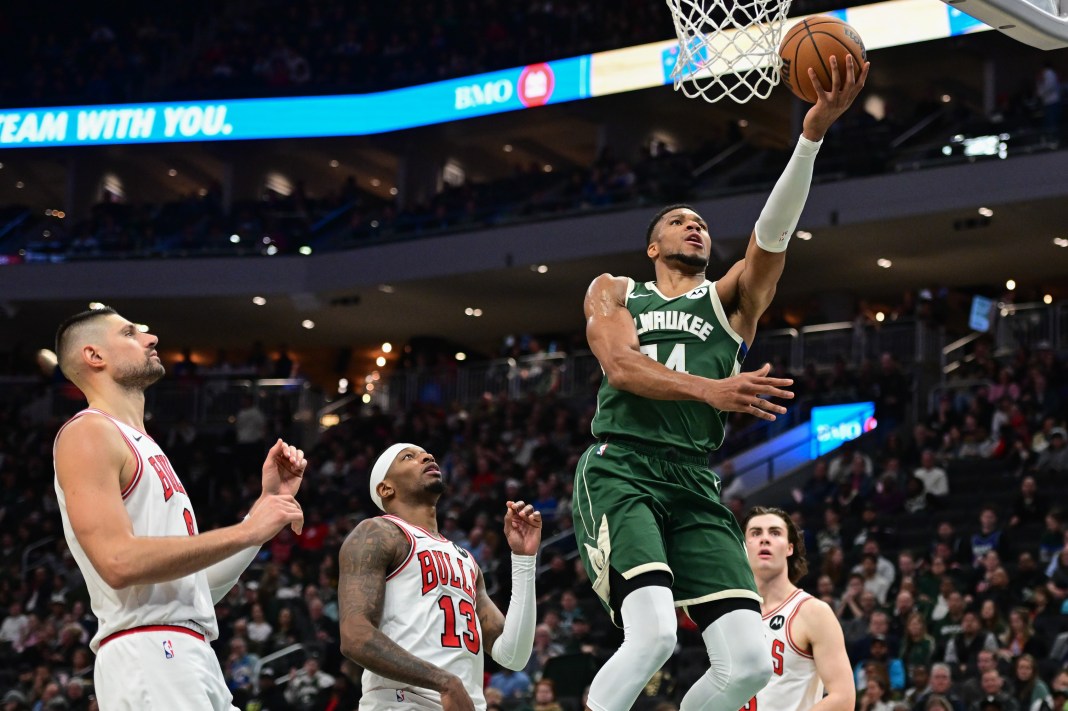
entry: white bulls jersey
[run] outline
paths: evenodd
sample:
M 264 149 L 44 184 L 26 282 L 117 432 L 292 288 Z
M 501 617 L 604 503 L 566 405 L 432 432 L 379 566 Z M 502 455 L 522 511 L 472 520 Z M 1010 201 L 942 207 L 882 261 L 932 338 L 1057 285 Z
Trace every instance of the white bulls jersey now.
M 73 533 L 68 516 L 65 496 L 56 476 L 55 485 L 66 541 L 84 577 L 90 597 L 92 611 L 99 620 L 99 629 L 89 645 L 96 653 L 102 640 L 117 632 L 150 625 L 198 625 L 209 641 L 218 637 L 218 628 L 206 575 L 203 571 L 169 582 L 130 586 L 120 590 L 110 587 L 95 569 Z M 121 494 L 135 535 L 148 537 L 197 535 L 197 529 L 190 499 L 162 450 L 148 435 L 119 421 L 100 410 L 87 409 L 78 413 L 59 430 L 56 441 L 62 436 L 67 424 L 85 416 L 105 416 L 118 430 L 138 462 L 136 472 Z
M 767 684 L 742 711 L 808 711 L 824 697 L 823 684 L 817 673 L 811 650 L 804 650 L 798 647 L 791 636 L 791 625 L 801 607 L 813 597 L 798 588 L 785 601 L 772 611 L 762 614 L 762 619 L 769 629 L 766 637 L 771 647 L 769 651 L 773 664 L 773 674 Z
M 475 610 L 478 567 L 472 555 L 446 539 L 391 515 L 384 514 L 383 518 L 398 526 L 408 539 L 411 549 L 405 561 L 387 576 L 380 631 L 404 650 L 457 676 L 463 681 L 476 709 L 485 710 L 486 702 L 482 691 L 484 662 L 480 622 Z M 436 706 L 440 704 L 440 693 L 396 681 L 365 671 L 362 678 L 363 697 L 360 709 L 407 708 L 425 698 Z M 412 694 L 421 698 L 406 698 Z

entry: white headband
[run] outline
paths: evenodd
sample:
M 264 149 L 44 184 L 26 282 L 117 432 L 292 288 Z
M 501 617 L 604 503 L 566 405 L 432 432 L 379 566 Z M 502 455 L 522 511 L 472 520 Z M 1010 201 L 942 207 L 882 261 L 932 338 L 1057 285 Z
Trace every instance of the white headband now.
M 376 461 L 372 469 L 370 477 L 370 494 L 372 499 L 381 511 L 385 511 L 382 500 L 377 491 L 378 484 L 382 482 L 398 454 L 405 449 L 412 448 L 417 449 L 421 449 L 416 445 L 408 443 L 396 443 L 385 450 Z

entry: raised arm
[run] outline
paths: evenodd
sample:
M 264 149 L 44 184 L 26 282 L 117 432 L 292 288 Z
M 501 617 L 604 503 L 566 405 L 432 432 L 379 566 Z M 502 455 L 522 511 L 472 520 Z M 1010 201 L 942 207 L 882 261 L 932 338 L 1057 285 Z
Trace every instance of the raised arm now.
M 672 370 L 640 352 L 636 327 L 626 305 L 627 279 L 604 273 L 592 282 L 586 294 L 584 306 L 587 323 L 587 339 L 609 382 L 615 388 L 654 400 L 688 400 L 705 402 L 721 410 L 747 412 L 768 420 L 775 420 L 775 414 L 783 414 L 787 410 L 758 396 L 791 398 L 793 393 L 780 389 L 792 385 L 792 380 L 766 377 L 769 368 L 720 380 L 704 378 Z
M 824 92 L 812 68 L 808 72 L 818 97 L 817 103 L 808 111 L 803 122 L 803 131 L 794 153 L 772 191 L 751 235 L 744 259 L 734 265 L 725 277 L 717 281 L 717 292 L 727 308 L 732 327 L 748 343 L 752 343 L 758 321 L 772 301 L 785 264 L 785 251 L 799 220 L 809 192 L 817 152 L 828 129 L 849 107 L 864 86 L 870 66 L 857 67 L 849 55 L 845 67 L 839 68 L 835 59 L 831 59 L 832 89 Z
M 284 526 L 304 519 L 299 506 L 291 496 L 268 496 L 250 518 L 239 524 L 192 536 L 150 537 L 136 536 L 123 504 L 120 484 L 122 473 L 132 474 L 138 464 L 115 426 L 102 417 L 89 415 L 79 418 L 67 426 L 57 440 L 55 458 L 58 482 L 65 495 L 68 516 L 75 536 L 104 582 L 115 589 L 174 580 L 198 572 L 243 550 L 269 540 Z
M 406 559 L 411 544 L 397 526 L 382 519 L 373 518 L 362 521 L 348 537 L 340 550 L 338 587 L 341 643 L 341 652 L 349 659 L 376 674 L 399 682 L 439 691 L 441 695 L 444 708 L 473 709 L 473 705 L 461 681 L 457 676 L 406 651 L 379 630 L 385 597 L 386 576 Z
M 853 674 L 846 650 L 841 626 L 830 607 L 821 601 L 813 599 L 805 602 L 802 608 L 803 632 L 807 638 L 813 655 L 817 673 L 825 687 L 825 697 L 813 707 L 813 711 L 851 711 L 855 708 L 856 692 Z

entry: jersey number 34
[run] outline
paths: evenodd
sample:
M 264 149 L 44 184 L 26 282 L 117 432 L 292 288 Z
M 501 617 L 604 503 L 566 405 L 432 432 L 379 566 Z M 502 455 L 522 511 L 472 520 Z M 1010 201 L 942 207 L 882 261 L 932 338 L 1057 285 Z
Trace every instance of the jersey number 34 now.
M 678 372 L 687 373 L 686 366 L 686 353 L 685 344 L 681 343 L 675 344 L 664 363 L 665 367 Z M 646 355 L 655 361 L 659 361 L 658 354 L 658 344 L 639 345 L 640 352 Z

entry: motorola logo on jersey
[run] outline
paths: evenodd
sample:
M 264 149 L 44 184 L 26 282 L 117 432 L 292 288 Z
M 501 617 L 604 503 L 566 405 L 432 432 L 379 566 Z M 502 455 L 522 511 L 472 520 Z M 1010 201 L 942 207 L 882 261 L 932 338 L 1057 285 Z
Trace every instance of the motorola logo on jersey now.
M 543 106 L 548 102 L 555 87 L 555 75 L 549 64 L 541 63 L 524 67 L 518 79 L 518 98 L 525 107 Z
M 778 630 L 782 628 L 785 623 L 785 619 L 783 615 L 777 615 L 772 618 L 769 624 L 770 629 L 774 630 Z
M 687 299 L 695 300 L 699 299 L 707 295 L 708 291 L 708 286 L 703 286 L 694 290 L 687 295 Z

